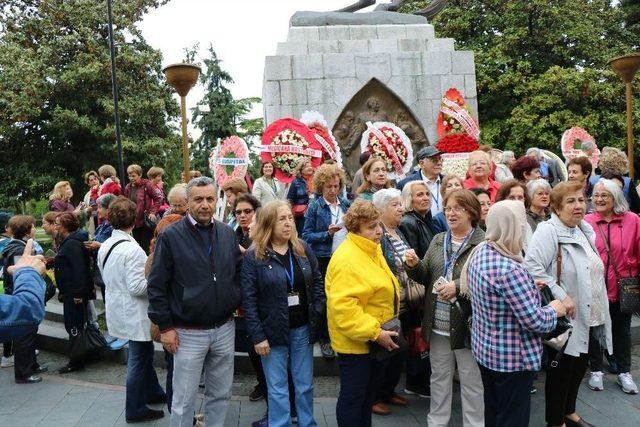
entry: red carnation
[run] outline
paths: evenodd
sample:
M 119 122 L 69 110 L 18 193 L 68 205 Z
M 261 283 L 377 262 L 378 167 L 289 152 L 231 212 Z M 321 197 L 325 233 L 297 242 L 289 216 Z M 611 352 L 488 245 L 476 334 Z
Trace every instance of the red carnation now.
M 463 153 L 475 151 L 479 148 L 478 142 L 473 138 L 467 134 L 461 133 L 452 133 L 442 137 L 435 146 L 439 151 L 447 153 Z

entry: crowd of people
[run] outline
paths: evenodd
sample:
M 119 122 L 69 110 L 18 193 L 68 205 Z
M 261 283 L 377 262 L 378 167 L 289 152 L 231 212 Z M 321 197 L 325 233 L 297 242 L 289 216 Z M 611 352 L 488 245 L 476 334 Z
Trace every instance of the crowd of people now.
M 605 358 L 623 393 L 638 394 L 631 372 L 631 312 L 621 302 L 625 290 L 618 284 L 637 278 L 640 267 L 640 197 L 625 168 L 627 157 L 618 149 L 605 147 L 595 169 L 587 155 L 570 159 L 565 168 L 533 147 L 519 158 L 506 150 L 497 164 L 485 150 L 470 152 L 466 177 L 443 174 L 443 154 L 430 145 L 418 150 L 416 170 L 398 183 L 388 180 L 385 161 L 363 154 L 350 186 L 343 169 L 331 161 L 314 169 L 308 161 L 299 162 L 291 185 L 274 178 L 275 164 L 263 162 L 258 179 L 230 179 L 219 188 L 213 180 L 194 171 L 188 182 L 164 191 L 162 168 L 152 167 L 145 178 L 139 165 L 129 165 L 124 189 L 109 164 L 84 175 L 88 190 L 81 203 L 75 206 L 70 182 L 57 182 L 42 222 L 44 231 L 52 236 L 54 256 L 43 259 L 53 272 L 71 343 L 80 329 L 96 322 L 96 291 L 102 293 L 109 336 L 128 342 L 125 415 L 128 423 L 157 419 L 165 414 L 146 405 L 166 402 L 173 426 L 191 426 L 197 416 L 210 426 L 223 425 L 233 384 L 235 350 L 248 353 L 257 381 L 248 398 L 267 401 L 267 412 L 253 426 L 316 426 L 313 410 L 313 347 L 317 342 L 324 358 L 337 361 L 340 385 L 336 409 L 338 426 L 372 426 L 372 414 L 391 416 L 395 407 L 411 404 L 405 395 L 430 398 L 424 421 L 431 426 L 447 426 L 452 418 L 454 381 L 459 380 L 464 426 L 526 426 L 530 418 L 530 398 L 538 372 L 545 368 L 545 421 L 548 426 L 590 426 L 575 407 L 579 386 L 590 368 L 588 387 L 595 391 L 604 391 Z M 34 239 L 36 220 L 28 215 L 2 216 L 1 228 L 5 294 L 18 293 L 18 279 L 36 281 L 45 271 L 29 255 L 43 254 Z M 16 383 L 37 383 L 46 369 L 37 363 L 36 325 L 4 342 L 3 367 L 14 365 Z M 162 343 L 169 372 L 163 389 L 153 366 L 154 341 Z M 70 354 L 61 374 L 85 368 L 86 361 Z M 196 398 L 200 384 L 204 385 L 203 414 L 196 414 Z M 15 270 L 21 256 L 33 264 Z M 555 334 L 562 324 L 569 334 Z M 564 345 L 554 345 L 564 335 Z

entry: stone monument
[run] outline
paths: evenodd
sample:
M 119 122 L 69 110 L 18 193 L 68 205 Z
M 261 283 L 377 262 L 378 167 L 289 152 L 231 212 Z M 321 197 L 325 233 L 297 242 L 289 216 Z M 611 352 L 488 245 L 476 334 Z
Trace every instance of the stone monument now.
M 263 95 L 264 117 L 267 124 L 279 118 L 288 117 L 299 118 L 305 110 L 316 110 L 323 114 L 339 142 L 345 167 L 350 174 L 357 170 L 361 136 L 367 121 L 390 121 L 402 128 L 412 141 L 415 150 L 423 145 L 437 142 L 435 122 L 443 94 L 452 86 L 460 90 L 477 120 L 477 100 L 474 58 L 472 51 L 455 51 L 453 39 L 435 37 L 434 29 L 423 16 L 377 11 L 371 13 L 315 12 L 297 12 L 291 19 L 287 40 L 278 44 L 276 54 L 265 59 Z

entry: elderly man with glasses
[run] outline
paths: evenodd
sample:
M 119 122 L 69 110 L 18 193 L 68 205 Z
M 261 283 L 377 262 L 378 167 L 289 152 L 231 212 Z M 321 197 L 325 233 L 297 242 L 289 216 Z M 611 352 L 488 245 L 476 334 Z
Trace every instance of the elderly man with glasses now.
M 440 189 L 442 184 L 442 180 L 445 176 L 442 174 L 443 166 L 443 160 L 441 156 L 441 152 L 432 146 L 427 146 L 419 150 L 416 157 L 418 161 L 419 168 L 410 175 L 397 184 L 397 189 L 402 190 L 408 182 L 421 180 L 425 182 L 430 190 L 431 198 L 431 211 L 433 217 L 443 210 L 443 203 Z

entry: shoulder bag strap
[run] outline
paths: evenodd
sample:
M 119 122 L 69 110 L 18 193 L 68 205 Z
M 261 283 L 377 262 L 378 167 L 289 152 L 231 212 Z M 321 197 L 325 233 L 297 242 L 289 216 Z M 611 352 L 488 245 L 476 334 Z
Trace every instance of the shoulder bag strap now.
M 557 285 L 562 288 L 561 282 L 562 262 L 562 257 L 561 244 L 558 240 L 557 248 L 556 265 L 556 273 Z
M 598 229 L 600 233 L 602 238 L 608 255 L 608 260 L 609 260 L 608 264 L 613 265 L 614 273 L 616 277 L 616 280 L 620 281 L 620 277 L 615 261 L 612 256 L 610 248 L 609 242 L 602 228 L 602 224 L 598 223 Z
M 128 242 L 130 240 L 124 239 L 123 239 L 114 243 L 109 250 L 106 255 L 103 261 L 102 265 L 103 271 L 104 269 L 108 259 L 115 247 L 124 242 Z

